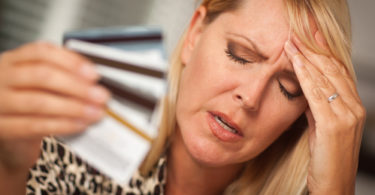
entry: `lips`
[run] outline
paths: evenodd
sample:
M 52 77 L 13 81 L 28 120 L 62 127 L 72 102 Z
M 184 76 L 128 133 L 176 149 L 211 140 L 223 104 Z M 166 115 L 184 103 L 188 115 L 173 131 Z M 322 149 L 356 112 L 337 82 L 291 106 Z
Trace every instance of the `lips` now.
M 232 121 L 229 117 L 224 114 L 220 112 L 209 112 L 207 116 L 207 118 L 210 129 L 215 136 L 221 140 L 227 142 L 234 142 L 240 140 L 243 136 L 241 129 L 239 128 L 237 124 Z

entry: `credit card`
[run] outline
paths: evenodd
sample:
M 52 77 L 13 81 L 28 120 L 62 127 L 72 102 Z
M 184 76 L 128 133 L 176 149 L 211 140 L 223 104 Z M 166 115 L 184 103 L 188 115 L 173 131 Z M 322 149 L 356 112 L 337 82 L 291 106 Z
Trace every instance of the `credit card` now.
M 88 31 L 69 33 L 64 37 L 64 43 L 67 48 L 87 57 L 95 63 L 98 71 L 101 76 L 100 83 L 112 92 L 112 98 L 107 105 L 107 115 L 99 122 L 91 126 L 83 133 L 71 136 L 66 136 L 58 138 L 70 147 L 70 149 L 84 160 L 104 174 L 112 178 L 119 183 L 126 183 L 136 171 L 150 149 L 151 141 L 156 137 L 160 118 L 160 100 L 164 97 L 167 87 L 165 76 L 167 64 L 163 48 L 161 31 L 154 28 L 133 27 L 117 30 L 115 34 L 106 28 L 101 35 L 100 30 L 92 31 Z

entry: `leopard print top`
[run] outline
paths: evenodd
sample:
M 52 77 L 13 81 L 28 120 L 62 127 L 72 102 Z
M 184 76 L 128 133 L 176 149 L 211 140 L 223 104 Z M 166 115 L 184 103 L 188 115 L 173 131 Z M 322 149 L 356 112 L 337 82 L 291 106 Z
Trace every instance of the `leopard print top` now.
M 50 194 L 57 195 L 63 195 L 67 194 L 78 195 L 111 195 L 115 195 L 156 194 L 154 195 L 164 194 L 164 192 L 166 181 L 166 158 L 162 156 L 151 172 L 145 177 L 141 176 L 137 171 L 133 176 L 129 183 L 122 184 L 118 184 L 109 178 L 100 173 L 71 152 L 65 145 L 52 137 L 48 137 L 43 140 L 41 148 L 41 154 L 35 165 L 30 170 L 26 185 L 26 195 L 46 195 Z

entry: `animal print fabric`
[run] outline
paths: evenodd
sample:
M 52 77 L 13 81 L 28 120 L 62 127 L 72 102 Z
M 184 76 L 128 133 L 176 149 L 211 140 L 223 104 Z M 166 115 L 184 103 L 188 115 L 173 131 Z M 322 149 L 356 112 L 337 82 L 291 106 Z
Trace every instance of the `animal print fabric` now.
M 87 195 L 129 195 L 155 195 L 164 194 L 164 189 L 166 181 L 166 160 L 165 156 L 162 156 L 151 172 L 145 177 L 141 176 L 137 171 L 129 182 L 130 183 L 118 184 L 112 180 L 91 167 L 70 151 L 67 146 L 52 137 L 48 137 L 43 140 L 41 147 L 41 154 L 35 165 L 30 170 L 26 185 L 26 194 L 29 195 Z

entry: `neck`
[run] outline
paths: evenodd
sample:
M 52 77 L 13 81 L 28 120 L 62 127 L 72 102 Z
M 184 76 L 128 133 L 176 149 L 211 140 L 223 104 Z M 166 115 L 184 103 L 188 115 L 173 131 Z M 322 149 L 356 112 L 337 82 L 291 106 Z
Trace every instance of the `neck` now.
M 168 153 L 167 174 L 166 195 L 192 194 L 196 195 L 205 194 L 203 195 L 215 194 L 222 194 L 228 185 L 234 181 L 238 176 L 244 165 L 237 164 L 235 165 L 230 165 L 223 167 L 210 167 L 206 165 L 203 165 L 195 160 L 188 152 L 178 131 L 177 131 Z

